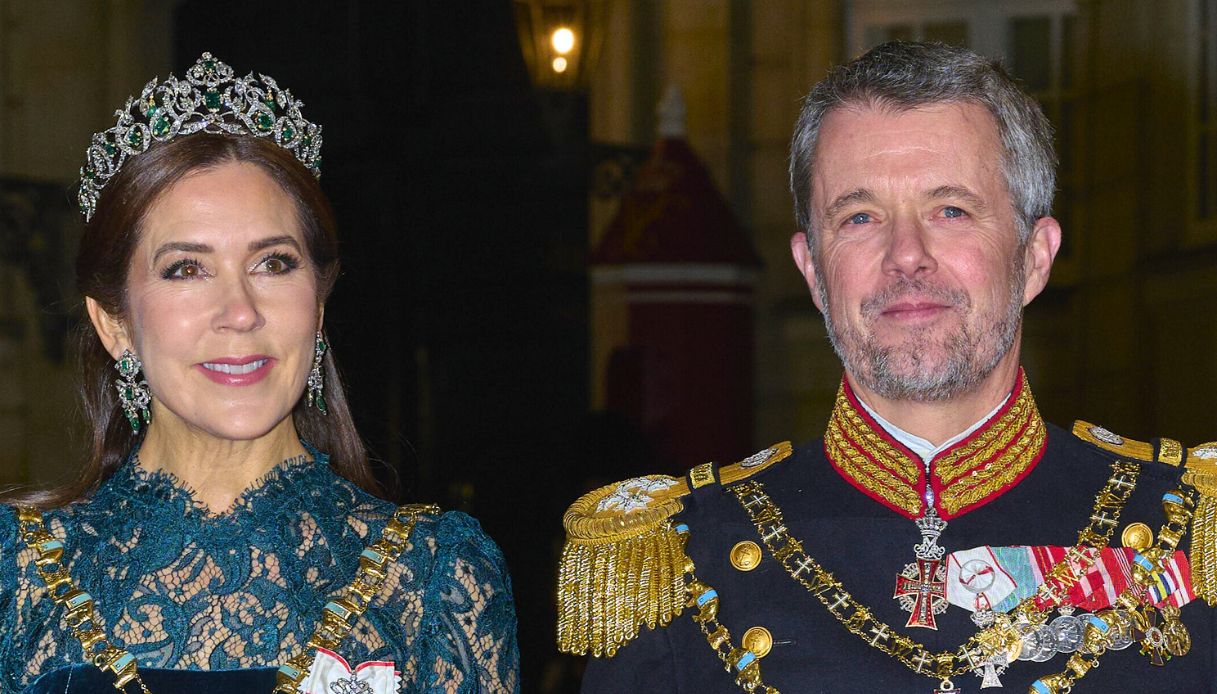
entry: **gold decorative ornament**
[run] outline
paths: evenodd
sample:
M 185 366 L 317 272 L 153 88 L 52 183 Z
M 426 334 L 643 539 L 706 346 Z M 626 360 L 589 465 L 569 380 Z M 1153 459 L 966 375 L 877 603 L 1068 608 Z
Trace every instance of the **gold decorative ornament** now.
M 273 694 L 295 694 L 308 674 L 318 649 L 336 651 L 380 590 L 389 572 L 389 568 L 406 548 L 414 527 L 421 516 L 440 514 L 439 506 L 418 504 L 399 507 L 383 529 L 380 538 L 371 544 L 361 553 L 355 578 L 344 590 L 341 597 L 328 603 L 323 609 L 322 617 L 305 645 L 305 649 L 280 666 L 276 675 L 277 683 Z
M 1039 413 L 1025 375 L 1020 372 L 1019 382 L 1011 401 L 991 423 L 961 444 L 945 452 L 933 462 L 932 479 L 927 480 L 924 462 L 890 440 L 873 424 L 854 396 L 846 380 L 842 380 L 825 436 L 825 449 L 830 461 L 851 483 L 910 518 L 921 516 L 925 511 L 923 491 L 928 483 L 934 488 L 942 517 L 948 519 L 992 498 L 1020 478 L 1039 458 L 1046 444 L 1046 427 Z
M 762 559 L 762 552 L 759 546 L 754 541 L 746 540 L 737 543 L 733 546 L 729 554 L 730 562 L 734 568 L 746 572 L 755 569 L 759 564 Z
M 1210 606 L 1217 606 L 1217 442 L 1204 444 L 1188 450 L 1182 482 L 1195 488 L 1199 495 L 1193 514 L 1190 559 L 1194 592 Z
M 613 656 L 617 649 L 637 636 L 640 625 L 651 627 L 666 625 L 686 608 L 686 585 L 692 564 L 685 554 L 679 526 L 669 520 L 683 509 L 681 498 L 692 491 L 686 480 L 662 475 L 650 475 L 599 488 L 579 498 L 564 515 L 563 522 L 567 537 L 560 562 L 558 585 L 558 646 L 561 651 L 578 655 Z M 747 478 L 792 455 L 789 442 L 784 442 L 717 471 L 723 485 Z M 714 480 L 712 464 L 702 464 L 689 478 Z
M 384 528 L 380 537 L 361 553 L 359 568 L 354 579 L 336 600 L 328 602 L 317 625 L 304 650 L 291 658 L 278 669 L 275 694 L 294 694 L 306 677 L 319 647 L 335 652 L 382 587 L 390 566 L 405 549 L 412 531 L 420 516 L 438 514 L 439 508 L 433 505 L 409 505 L 398 508 Z M 94 617 L 95 602 L 89 594 L 77 588 L 63 563 L 64 543 L 48 532 L 41 512 L 33 507 L 18 507 L 17 513 L 21 538 L 27 548 L 36 552 L 35 567 L 50 596 L 65 613 L 63 618 L 85 653 L 93 653 L 90 662 L 98 668 L 114 675 L 114 688 L 123 692 L 128 684 L 135 683 L 144 694 L 151 694 L 139 675 L 137 661 L 131 654 L 112 645 Z
M 41 511 L 31 507 L 19 507 L 16 511 L 19 523 L 19 534 L 26 547 L 36 553 L 34 561 L 36 571 L 46 586 L 48 595 L 64 613 L 63 619 L 67 624 L 73 637 L 80 642 L 84 654 L 91 654 L 88 659 L 94 666 L 113 675 L 115 689 L 123 692 L 128 684 L 135 683 L 144 694 L 150 693 L 139 675 L 137 661 L 129 652 L 113 645 L 99 626 L 94 612 L 95 602 L 90 594 L 79 589 L 63 564 L 65 544 L 47 530 Z
M 741 641 L 742 646 L 752 652 L 758 658 L 763 658 L 771 651 L 773 644 L 773 639 L 771 634 L 765 627 L 759 626 L 755 626 L 746 631 Z
M 1154 538 L 1152 529 L 1144 523 L 1140 522 L 1132 522 L 1125 526 L 1121 534 L 1121 543 L 1124 547 L 1131 548 L 1135 550 L 1143 550 L 1149 547 L 1153 544 Z
M 781 510 L 766 493 L 762 482 L 750 480 L 728 488 L 749 516 L 769 553 L 796 581 L 802 585 L 849 631 L 872 647 L 896 659 L 916 673 L 941 682 L 977 669 L 998 654 L 1017 657 L 1022 642 L 1009 615 L 999 614 L 995 625 L 976 634 L 953 651 L 931 652 L 923 645 L 876 618 L 869 608 L 855 599 L 844 585 L 807 553 L 802 543 L 788 533 Z M 1010 614 L 1037 625 L 1047 622 L 1046 612 L 1064 602 L 1069 589 L 1098 558 L 1100 550 L 1108 545 L 1122 509 L 1135 487 L 1140 470 L 1138 465 L 1118 460 L 1111 464 L 1111 476 L 1096 496 L 1089 524 L 1078 534 L 1080 544 L 1089 548 L 1070 547 L 1063 560 L 1050 569 L 1035 594 L 1019 603 Z
M 1173 554 L 1179 541 L 1186 532 L 1195 502 L 1196 491 L 1186 484 L 1163 495 L 1162 505 L 1167 520 L 1160 528 L 1156 545 L 1137 553 L 1131 565 L 1132 582 L 1117 598 L 1114 604 L 1128 613 L 1137 630 L 1143 633 L 1141 652 L 1150 657 L 1153 664 L 1162 665 L 1172 656 L 1186 654 L 1190 648 L 1190 634 L 1178 618 L 1179 609 L 1168 605 L 1158 610 L 1143 603 L 1140 596 L 1147 588 L 1152 577 L 1163 570 L 1162 561 Z M 1098 658 L 1104 654 L 1111 640 L 1111 630 L 1125 626 L 1114 622 L 1119 611 L 1114 609 L 1090 616 L 1085 637 L 1085 646 L 1068 659 L 1066 671 L 1037 680 L 1030 691 L 1050 694 L 1067 694 L 1088 671 L 1098 665 Z
M 714 481 L 713 463 L 703 463 L 691 469 L 688 476 L 694 490 L 715 482 Z
M 1109 452 L 1114 453 L 1122 457 L 1134 459 L 1145 462 L 1155 462 L 1154 446 L 1149 443 L 1133 440 L 1112 432 L 1101 426 L 1079 420 L 1073 424 L 1072 432 L 1076 437 Z
M 1183 462 L 1184 456 L 1184 448 L 1179 441 L 1167 438 L 1161 438 L 1159 441 L 1157 461 L 1166 464 L 1177 467 Z

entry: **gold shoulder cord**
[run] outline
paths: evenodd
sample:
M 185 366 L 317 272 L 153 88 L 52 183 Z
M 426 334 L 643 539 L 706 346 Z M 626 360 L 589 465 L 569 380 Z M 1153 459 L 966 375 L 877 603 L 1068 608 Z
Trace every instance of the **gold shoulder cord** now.
M 383 584 L 390 566 L 405 549 L 412 531 L 420 516 L 438 514 L 441 510 L 435 505 L 407 505 L 397 509 L 383 530 L 381 536 L 361 553 L 358 570 L 354 579 L 345 589 L 342 596 L 324 606 L 321 618 L 304 650 L 279 667 L 275 694 L 293 694 L 307 675 L 317 648 L 336 650 Z M 114 687 L 121 691 L 134 681 L 144 694 L 151 694 L 139 675 L 136 659 L 128 652 L 111 644 L 94 619 L 94 601 L 91 595 L 77 587 L 63 564 L 64 543 L 48 532 L 41 511 L 31 507 L 19 507 L 17 511 L 20 536 L 26 547 L 36 552 L 35 567 L 55 603 L 65 611 L 65 620 L 92 665 L 115 675 Z
M 843 585 L 808 554 L 800 541 L 789 535 L 780 508 L 770 499 L 759 481 L 751 480 L 729 488 L 752 520 L 770 554 L 798 582 L 814 595 L 844 627 L 872 647 L 893 657 L 918 674 L 940 681 L 943 689 L 953 689 L 950 679 L 975 669 L 997 653 L 1016 653 L 1022 638 L 1010 625 L 1007 615 L 994 626 L 972 637 L 955 651 L 930 652 L 926 647 L 875 618 L 869 608 L 853 598 Z M 1066 558 L 1051 569 L 1034 595 L 1023 600 L 1012 612 L 1022 617 L 1042 623 L 1047 617 L 1047 612 L 1064 602 L 1068 590 L 1097 559 L 1101 549 L 1107 546 L 1122 509 L 1134 489 L 1140 470 L 1139 465 L 1117 460 L 1111 466 L 1112 474 L 1097 495 L 1089 523 L 1078 535 L 1080 545 L 1067 549 Z

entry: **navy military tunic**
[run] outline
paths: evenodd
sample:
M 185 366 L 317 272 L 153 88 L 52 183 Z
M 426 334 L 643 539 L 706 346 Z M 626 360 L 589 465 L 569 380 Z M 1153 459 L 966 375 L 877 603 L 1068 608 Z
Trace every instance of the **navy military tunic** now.
M 687 554 L 695 565 L 697 579 L 718 590 L 718 621 L 729 629 L 735 646 L 747 630 L 760 625 L 772 634 L 772 650 L 760 660 L 763 682 L 786 694 L 820 692 L 933 692 L 940 684 L 869 645 L 839 622 L 765 550 L 758 566 L 747 572 L 734 567 L 728 557 L 734 545 L 745 540 L 765 546 L 737 497 L 717 481 L 701 487 L 682 499 L 684 509 L 672 521 L 688 525 Z M 892 597 L 897 574 L 914 559 L 913 547 L 921 538 L 915 523 L 859 491 L 830 465 L 822 438 L 797 447 L 791 456 L 752 475 L 781 509 L 791 536 L 880 621 L 924 645 L 930 652 L 953 651 L 978 631 L 968 611 L 952 605 L 937 617 L 938 630 L 904 627 L 908 616 Z M 1073 545 L 1092 514 L 1095 497 L 1110 477 L 1115 459 L 1133 460 L 1087 442 L 1062 429 L 1049 425 L 1043 455 L 1018 483 L 981 505 L 950 520 L 938 543 L 950 552 L 988 545 Z M 641 628 L 639 635 L 609 657 L 590 657 L 582 690 L 584 694 L 667 693 L 725 694 L 741 692 L 687 609 L 664 628 Z M 1074 692 L 1217 692 L 1214 612 L 1198 598 L 1183 608 L 1181 618 L 1191 632 L 1191 652 L 1157 667 L 1139 652 L 1139 643 L 1100 656 L 1098 665 L 1076 684 Z M 1157 531 L 1163 522 L 1162 495 L 1177 487 L 1181 469 L 1160 462 L 1138 461 L 1142 472 L 1112 534 L 1111 546 L 1119 546 L 1122 527 L 1139 520 Z M 1058 654 L 1047 662 L 1015 661 L 1000 677 L 1006 691 L 1026 692 L 1035 679 L 1065 670 L 1066 655 Z M 966 693 L 980 690 L 981 678 L 970 673 L 953 677 L 953 685 Z

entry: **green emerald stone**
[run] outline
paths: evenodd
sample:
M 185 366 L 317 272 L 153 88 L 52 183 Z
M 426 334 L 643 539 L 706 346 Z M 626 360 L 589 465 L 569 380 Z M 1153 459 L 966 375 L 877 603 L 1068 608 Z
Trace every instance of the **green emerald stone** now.
M 295 132 L 291 125 L 286 125 L 281 129 L 282 138 L 284 142 L 290 142 L 295 136 Z
M 162 137 L 169 133 L 170 129 L 170 123 L 168 118 L 162 115 L 154 121 L 152 129 L 155 136 Z
M 324 395 L 318 394 L 315 400 L 315 404 L 318 410 L 324 415 L 328 415 L 328 407 L 325 401 Z
M 214 73 L 217 64 L 215 60 L 210 59 L 202 61 L 202 66 L 205 72 L 209 73 Z
M 111 156 L 116 153 L 116 149 L 113 144 L 107 142 L 103 144 L 103 148 L 106 153 Z
M 219 110 L 221 105 L 221 97 L 218 91 L 214 89 L 208 89 L 204 95 L 204 101 L 206 106 L 210 111 L 214 112 Z
M 129 131 L 127 138 L 129 144 L 134 147 L 139 146 L 142 142 L 142 132 L 136 128 Z
M 259 130 L 267 131 L 273 128 L 274 121 L 270 115 L 264 112 L 259 112 L 255 119 L 255 124 Z

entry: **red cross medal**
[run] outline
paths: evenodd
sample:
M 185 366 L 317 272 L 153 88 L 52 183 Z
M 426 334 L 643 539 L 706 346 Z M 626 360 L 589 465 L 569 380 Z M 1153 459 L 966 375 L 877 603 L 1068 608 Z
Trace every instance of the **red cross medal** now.
M 908 564 L 897 578 L 894 596 L 900 601 L 902 609 L 912 612 L 905 626 L 937 629 L 935 615 L 946 611 L 946 568 L 941 560 L 917 559 L 915 563 Z
M 927 628 L 937 630 L 935 615 L 944 613 L 947 609 L 946 588 L 946 568 L 942 560 L 945 549 L 937 545 L 937 539 L 948 523 L 939 517 L 932 506 L 932 495 L 927 501 L 927 513 L 915 521 L 922 537 L 922 542 L 915 546 L 916 561 L 906 565 L 897 578 L 893 597 L 898 600 L 902 609 L 911 613 L 905 626 Z

